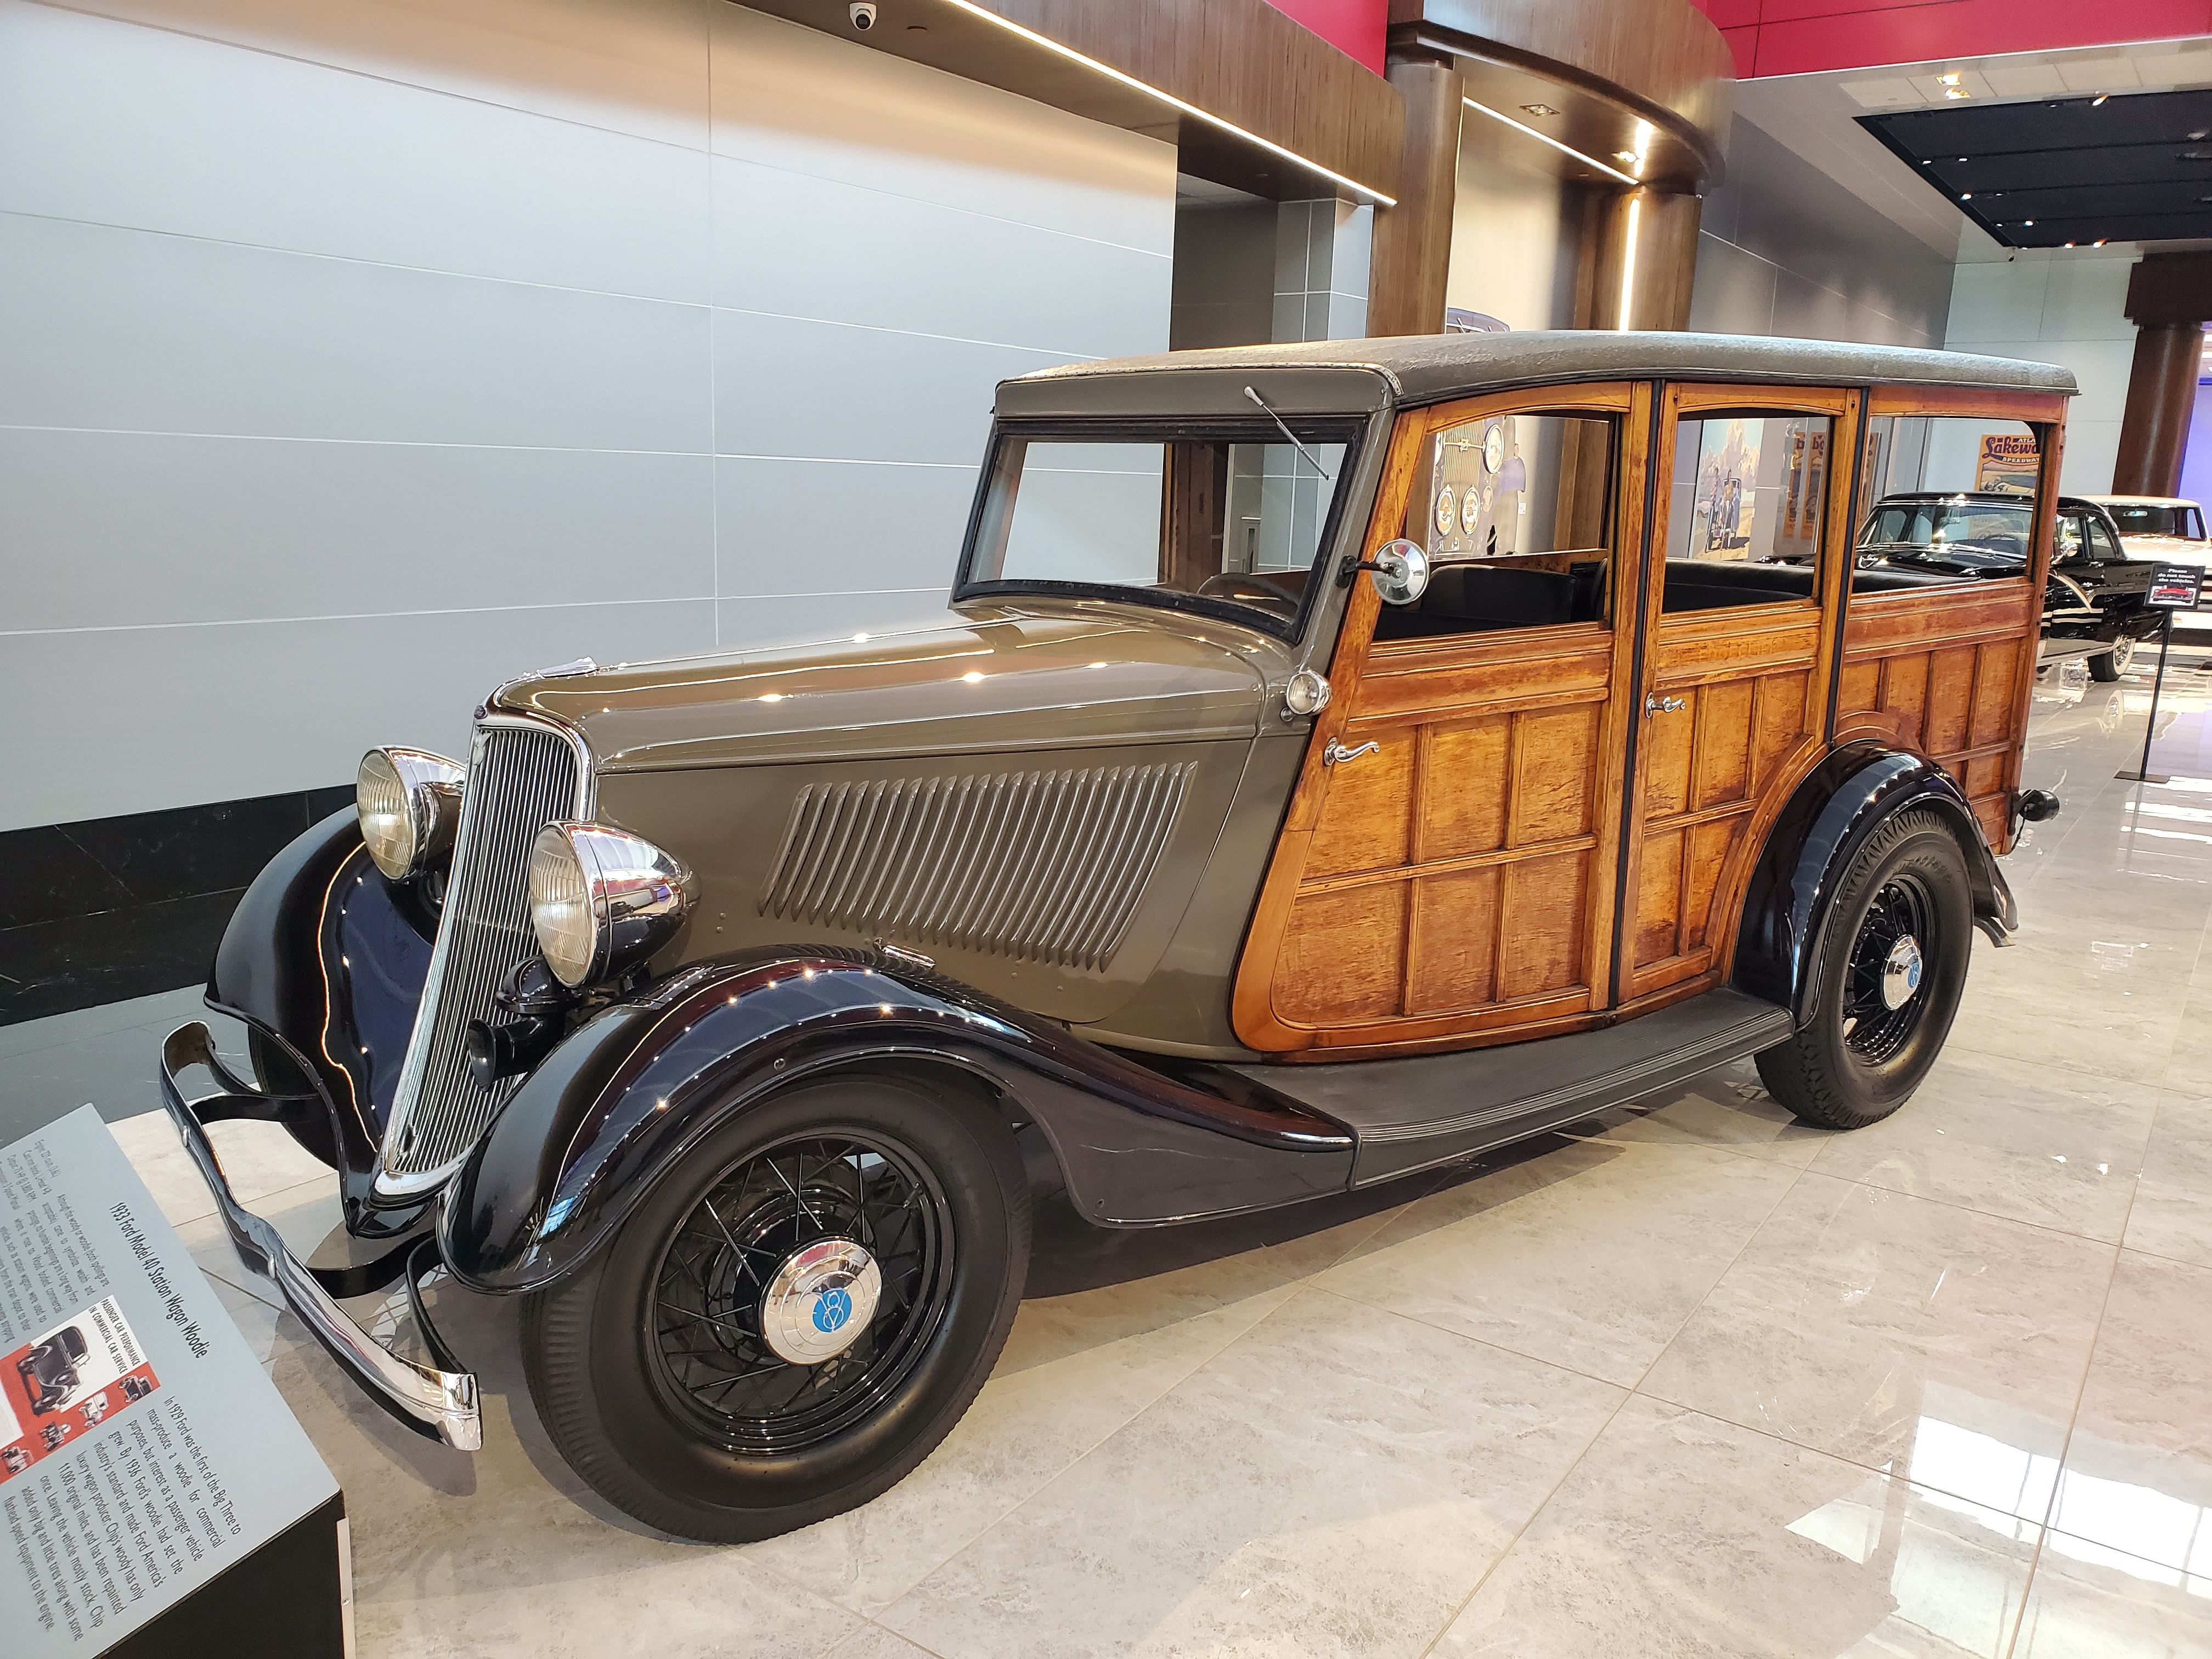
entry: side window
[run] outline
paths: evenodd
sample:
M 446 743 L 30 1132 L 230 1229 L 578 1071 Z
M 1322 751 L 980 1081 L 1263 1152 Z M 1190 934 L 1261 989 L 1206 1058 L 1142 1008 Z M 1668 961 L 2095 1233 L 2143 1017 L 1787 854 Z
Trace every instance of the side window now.
M 1954 416 L 1891 416 L 1869 422 L 1863 474 L 1864 487 L 1850 581 L 1854 592 L 1893 591 L 2024 577 L 2027 568 L 2043 456 L 2034 430 L 2020 422 Z M 2095 558 L 2082 520 L 2070 515 L 2056 520 L 2056 560 Z
M 2115 537 L 2103 521 L 2092 515 L 2084 515 L 2087 539 L 2091 556 L 2096 562 L 2107 563 L 2123 561 L 2126 556 Z
M 2183 534 L 2189 539 L 2205 540 L 2205 532 L 2199 509 L 2192 507 L 2183 510 L 2184 527 Z
M 1434 432 L 1408 506 L 1407 537 L 1423 545 L 1431 561 L 1431 582 L 1421 600 L 1409 607 L 1386 607 L 1376 623 L 1377 640 L 1427 637 L 1575 623 L 1607 624 L 1619 426 L 1611 417 L 1544 412 L 1486 416 Z
M 1833 422 L 1831 416 L 1800 414 L 1717 413 L 1685 416 L 1675 432 L 1662 607 L 1669 614 L 1748 605 L 1810 602 L 1814 592 L 1833 446 Z

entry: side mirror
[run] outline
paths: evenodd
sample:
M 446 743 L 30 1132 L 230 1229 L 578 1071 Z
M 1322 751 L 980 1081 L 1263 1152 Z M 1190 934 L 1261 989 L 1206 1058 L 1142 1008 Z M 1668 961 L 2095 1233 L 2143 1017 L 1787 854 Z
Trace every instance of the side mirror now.
M 1371 560 L 1363 561 L 1359 568 L 1369 570 L 1377 593 L 1384 603 L 1401 606 L 1415 603 L 1425 592 L 1429 584 L 1430 567 L 1425 552 L 1416 543 L 1400 538 L 1378 549 Z

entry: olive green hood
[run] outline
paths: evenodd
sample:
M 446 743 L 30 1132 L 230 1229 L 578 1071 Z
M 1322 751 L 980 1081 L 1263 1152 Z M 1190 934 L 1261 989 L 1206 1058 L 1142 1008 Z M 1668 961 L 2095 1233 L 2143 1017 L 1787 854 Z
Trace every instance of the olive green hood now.
M 1250 737 L 1258 730 L 1268 662 L 1283 650 L 1266 636 L 1207 618 L 1127 605 L 1049 602 L 962 606 L 942 623 L 841 639 L 522 678 L 502 688 L 495 701 L 501 708 L 542 714 L 581 731 L 600 771 L 655 770 L 777 762 L 988 753 Z

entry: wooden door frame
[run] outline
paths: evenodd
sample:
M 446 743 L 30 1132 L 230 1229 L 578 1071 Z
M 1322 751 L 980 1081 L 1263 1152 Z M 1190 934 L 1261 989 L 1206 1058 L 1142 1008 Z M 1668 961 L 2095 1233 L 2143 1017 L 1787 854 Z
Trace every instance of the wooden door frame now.
M 1765 841 L 1796 787 L 1827 754 L 1843 614 L 1856 529 L 1852 513 L 1867 421 L 1868 395 L 1861 387 L 1676 381 L 1661 386 L 1650 446 L 1651 493 L 1643 539 L 1646 559 L 1636 647 L 1637 677 L 1632 705 L 1637 729 L 1625 765 L 1625 799 L 1609 1004 L 1620 1018 L 1632 1017 L 1723 983 L 1732 969 L 1743 900 Z M 1709 966 L 1693 975 L 1635 996 L 1629 933 L 1633 922 L 1644 826 L 1643 730 L 1645 702 L 1659 684 L 1659 659 L 1667 632 L 1687 642 L 1741 636 L 1748 629 L 1798 631 L 1809 617 L 1815 629 L 1808 669 L 1806 732 L 1759 793 L 1743 837 L 1717 879 L 1712 903 L 1717 934 Z M 1832 421 L 1820 542 L 1813 592 L 1805 602 L 1785 601 L 1686 613 L 1670 624 L 1663 610 L 1667 541 L 1671 533 L 1671 488 L 1679 428 L 1682 418 L 1723 414 L 1827 416 Z M 1744 665 L 1731 662 L 1712 673 L 1716 682 L 1737 677 Z M 1674 675 L 1669 684 L 1693 683 Z
M 1291 1059 L 1335 1059 L 1486 1046 L 1606 1024 L 1622 808 L 1622 750 L 1628 734 L 1621 708 L 1635 665 L 1636 611 L 1644 566 L 1652 386 L 1647 380 L 1522 387 L 1400 412 L 1362 548 L 1364 557 L 1407 531 L 1411 494 L 1435 434 L 1477 419 L 1517 413 L 1592 414 L 1612 418 L 1619 434 L 1609 506 L 1611 656 L 1599 744 L 1598 792 L 1593 810 L 1598 840 L 1583 933 L 1587 981 L 1595 1008 L 1478 1027 L 1468 1015 L 1398 1016 L 1347 1029 L 1293 1024 L 1278 1017 L 1273 1006 L 1275 979 L 1327 790 L 1322 754 L 1360 718 L 1370 721 L 1401 717 L 1409 710 L 1363 712 L 1360 708 L 1381 603 L 1370 582 L 1358 581 L 1348 599 L 1328 669 L 1333 696 L 1313 726 L 1304 761 L 1237 963 L 1231 993 L 1231 1028 L 1248 1048 Z M 1384 642 L 1385 657 L 1469 653 L 1466 641 Z M 1553 629 L 1532 629 L 1472 637 L 1503 653 Z M 1589 630 L 1590 623 L 1566 623 L 1560 629 Z

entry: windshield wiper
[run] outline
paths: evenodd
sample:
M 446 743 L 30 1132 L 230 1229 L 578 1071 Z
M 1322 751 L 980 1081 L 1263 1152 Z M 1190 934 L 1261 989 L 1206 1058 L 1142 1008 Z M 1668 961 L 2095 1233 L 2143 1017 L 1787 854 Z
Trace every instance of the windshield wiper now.
M 1245 396 L 1267 414 L 1297 452 L 1326 481 L 1334 483 L 1334 474 L 1323 467 L 1286 425 L 1279 415 L 1254 387 L 1248 386 L 1243 390 Z

